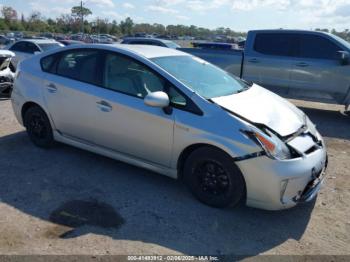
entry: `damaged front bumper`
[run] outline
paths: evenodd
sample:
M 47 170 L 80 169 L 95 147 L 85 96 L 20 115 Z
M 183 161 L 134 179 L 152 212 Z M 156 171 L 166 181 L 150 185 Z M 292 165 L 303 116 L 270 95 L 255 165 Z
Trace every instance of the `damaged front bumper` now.
M 296 196 L 293 200 L 297 203 L 303 203 L 312 201 L 317 195 L 321 188 L 325 179 L 327 166 L 328 164 L 328 158 L 327 156 L 325 167 L 319 172 L 318 173 L 314 172 L 312 175 L 313 179 L 307 184 L 304 190 L 300 195 L 301 196 Z
M 11 66 L 11 60 L 14 56 L 14 53 L 11 52 L 6 50 L 0 50 L 0 98 L 9 98 L 11 95 L 13 84 L 15 73 Z
M 269 210 L 278 210 L 290 208 L 300 203 L 310 201 L 316 196 L 320 189 L 324 180 L 327 163 L 327 155 L 325 147 L 322 147 L 305 156 L 281 161 L 272 159 L 266 156 L 262 156 L 241 161 L 237 163 L 244 176 L 246 183 L 247 200 L 246 204 L 249 206 Z

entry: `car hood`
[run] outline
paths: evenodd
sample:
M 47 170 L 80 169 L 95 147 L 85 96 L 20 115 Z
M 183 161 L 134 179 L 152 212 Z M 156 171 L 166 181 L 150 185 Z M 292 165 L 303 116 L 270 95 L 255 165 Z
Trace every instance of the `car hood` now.
M 298 131 L 305 123 L 305 114 L 295 106 L 286 100 L 279 96 L 255 84 L 250 88 L 243 92 L 227 96 L 219 97 L 211 99 L 211 100 L 223 108 L 248 120 L 256 124 L 260 124 L 264 125 L 278 133 L 281 136 L 288 136 Z
M 0 57 L 2 57 L 11 58 L 15 56 L 15 53 L 11 52 L 13 51 L 5 50 L 0 50 Z

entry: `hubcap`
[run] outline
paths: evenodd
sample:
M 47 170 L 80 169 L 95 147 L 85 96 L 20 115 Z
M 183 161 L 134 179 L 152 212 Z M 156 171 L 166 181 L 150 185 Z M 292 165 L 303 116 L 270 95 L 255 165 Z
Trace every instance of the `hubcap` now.
M 213 161 L 206 161 L 200 164 L 199 164 L 195 171 L 198 181 L 202 190 L 203 191 L 209 194 L 216 195 L 223 195 L 228 191 L 230 183 L 228 175 L 220 163 Z

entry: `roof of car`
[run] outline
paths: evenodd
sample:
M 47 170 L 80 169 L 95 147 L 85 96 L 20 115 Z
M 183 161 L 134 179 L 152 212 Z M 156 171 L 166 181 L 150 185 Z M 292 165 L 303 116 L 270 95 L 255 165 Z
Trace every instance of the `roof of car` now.
M 296 29 L 261 29 L 259 30 L 252 30 L 249 32 L 262 33 L 300 33 L 317 34 L 329 34 L 329 33 L 321 31 L 310 30 Z
M 23 42 L 23 41 L 27 42 L 31 42 L 37 44 L 43 44 L 58 43 L 58 42 L 52 39 L 33 39 L 27 38 L 29 39 L 22 39 L 16 42 Z
M 155 38 L 139 37 L 127 37 L 122 40 L 124 41 L 156 41 L 166 43 L 172 42 L 172 41 L 164 39 L 159 38 Z
M 110 50 L 114 48 L 117 52 L 119 50 L 123 50 L 148 58 L 164 57 L 171 56 L 191 56 L 190 54 L 179 51 L 175 49 L 168 48 L 156 46 L 146 45 L 135 45 L 115 44 L 111 44 L 107 45 L 103 44 L 86 44 L 88 45 L 83 45 L 80 47 L 90 47 L 92 48 L 97 47 Z

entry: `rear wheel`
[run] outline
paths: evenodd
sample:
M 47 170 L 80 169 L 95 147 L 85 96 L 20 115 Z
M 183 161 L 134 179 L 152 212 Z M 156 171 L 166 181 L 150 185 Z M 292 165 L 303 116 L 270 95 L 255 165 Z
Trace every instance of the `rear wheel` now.
M 221 208 L 229 206 L 237 206 L 245 196 L 245 183 L 242 175 L 240 171 L 233 161 L 231 157 L 223 152 L 217 149 L 209 147 L 205 147 L 196 150 L 192 153 L 190 155 L 186 161 L 184 171 L 186 182 L 190 189 L 197 199 L 206 204 L 213 207 Z
M 54 146 L 54 141 L 53 134 L 50 122 L 45 112 L 41 108 L 37 106 L 33 106 L 26 111 L 24 115 L 24 124 L 27 130 L 27 132 L 31 140 L 36 146 L 44 148 L 48 148 Z

